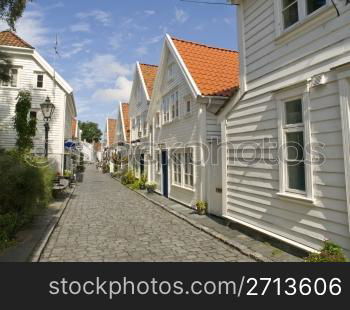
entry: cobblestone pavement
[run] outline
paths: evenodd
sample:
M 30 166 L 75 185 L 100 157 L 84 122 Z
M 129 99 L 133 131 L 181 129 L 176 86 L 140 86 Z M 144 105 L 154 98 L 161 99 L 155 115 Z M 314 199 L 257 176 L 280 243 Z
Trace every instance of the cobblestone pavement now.
M 247 262 L 253 260 L 169 213 L 165 211 L 126 188 L 109 176 L 96 171 L 95 168 L 89 167 L 84 176 L 84 182 L 78 185 L 73 196 L 58 225 L 52 235 L 42 255 L 41 262 L 66 262 L 70 261 L 89 262 L 139 262 L 143 261 L 152 262 L 194 262 L 201 261 L 220 262 L 224 261 L 233 262 Z

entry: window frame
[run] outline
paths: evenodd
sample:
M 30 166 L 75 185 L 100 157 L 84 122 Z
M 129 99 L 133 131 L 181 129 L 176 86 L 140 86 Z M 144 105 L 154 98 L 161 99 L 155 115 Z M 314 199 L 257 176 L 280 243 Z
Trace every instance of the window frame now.
M 45 89 L 45 73 L 43 72 L 35 72 L 35 83 L 34 81 L 35 87 L 33 88 L 38 89 Z M 42 79 L 42 87 L 39 87 L 38 84 L 39 80 L 38 82 L 39 75 L 40 76 L 44 77 Z
M 172 183 L 173 185 L 182 186 L 183 174 L 183 165 L 182 161 L 183 153 L 182 151 L 177 150 L 173 152 L 172 157 Z
M 19 87 L 20 75 L 20 68 L 16 67 L 12 67 L 9 74 L 10 76 L 10 80 L 8 82 L 2 81 L 1 83 L 1 87 L 5 88 L 16 89 L 21 88 Z M 13 83 L 12 77 L 13 79 L 12 72 L 14 70 L 18 71 L 17 72 L 16 79 L 16 85 L 14 86 L 12 86 L 12 81 Z
M 160 174 L 161 172 L 161 151 L 156 151 L 156 174 Z
M 283 196 L 289 196 L 300 201 L 304 201 L 313 203 L 314 196 L 313 179 L 313 169 L 311 153 L 311 133 L 310 116 L 309 107 L 310 109 L 309 86 L 292 89 L 275 95 L 277 100 L 278 114 L 278 134 L 279 154 L 280 158 L 279 165 L 279 191 L 278 195 Z M 305 191 L 289 188 L 288 184 L 287 155 L 287 133 L 299 132 L 303 131 L 304 143 L 304 154 L 305 184 Z M 286 103 L 295 100 L 301 100 L 303 123 L 293 124 L 287 124 Z
M 279 0 L 274 2 L 275 6 L 275 20 L 277 36 L 278 37 L 283 34 L 291 32 L 300 25 L 304 23 L 315 16 L 328 9 L 332 5 L 331 0 L 326 0 L 326 4 L 309 14 L 307 12 L 307 0 L 296 0 L 298 4 L 298 21 L 286 28 L 284 27 L 283 4 L 283 0 Z
M 184 175 L 183 177 L 184 187 L 187 188 L 193 189 L 195 185 L 195 178 L 194 180 L 195 173 L 195 169 L 193 159 L 194 153 L 192 148 L 187 148 L 185 149 L 184 150 Z M 191 163 L 189 165 L 193 168 L 189 169 L 191 170 L 191 173 L 187 173 L 187 167 L 186 154 L 190 154 L 192 159 Z M 192 184 L 190 184 L 186 183 L 186 175 L 190 181 L 192 177 Z

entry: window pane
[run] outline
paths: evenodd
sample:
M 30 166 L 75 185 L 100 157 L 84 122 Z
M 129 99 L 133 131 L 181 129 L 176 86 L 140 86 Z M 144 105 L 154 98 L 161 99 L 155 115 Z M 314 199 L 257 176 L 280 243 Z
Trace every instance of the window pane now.
M 37 75 L 37 88 L 43 88 L 43 75 L 39 74 L 41 75 Z
M 299 161 L 303 161 L 304 159 L 304 141 L 303 132 L 296 132 L 294 133 L 288 133 L 286 134 L 287 140 L 287 158 L 288 160 Z
M 298 3 L 297 1 L 285 0 L 283 2 L 283 11 L 284 27 L 285 29 L 289 27 L 299 21 L 298 7 Z
M 11 72 L 11 87 L 17 87 L 17 83 L 18 71 L 17 69 L 12 69 Z
M 326 0 L 307 0 L 307 13 L 310 14 L 312 13 L 326 4 Z
M 302 123 L 303 121 L 302 101 L 299 99 L 297 100 L 296 100 L 288 102 L 285 103 L 286 109 L 286 124 L 295 124 Z
M 288 170 L 289 188 L 292 189 L 304 191 L 306 190 L 305 181 L 305 169 L 304 162 L 289 162 L 287 166 L 288 166 Z

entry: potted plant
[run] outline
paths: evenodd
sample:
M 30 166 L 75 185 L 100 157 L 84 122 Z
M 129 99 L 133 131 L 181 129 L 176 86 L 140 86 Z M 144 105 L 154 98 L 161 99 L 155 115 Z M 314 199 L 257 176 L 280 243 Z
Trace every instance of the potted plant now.
M 157 186 L 157 183 L 153 182 L 147 182 L 145 185 L 146 188 L 148 193 L 153 193 L 155 190 Z
M 196 207 L 197 213 L 200 215 L 205 215 L 207 211 L 207 206 L 208 208 L 207 202 L 203 201 L 197 201 L 195 205 Z
M 141 190 L 145 190 L 146 188 L 145 184 L 147 183 L 147 176 L 143 175 L 141 175 L 139 182 L 139 189 Z

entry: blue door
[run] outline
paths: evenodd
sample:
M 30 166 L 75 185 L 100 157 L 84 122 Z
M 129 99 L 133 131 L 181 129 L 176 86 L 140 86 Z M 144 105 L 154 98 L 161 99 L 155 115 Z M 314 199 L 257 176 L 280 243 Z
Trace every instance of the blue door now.
M 162 151 L 162 181 L 163 195 L 166 197 L 168 197 L 168 156 L 167 151 Z

